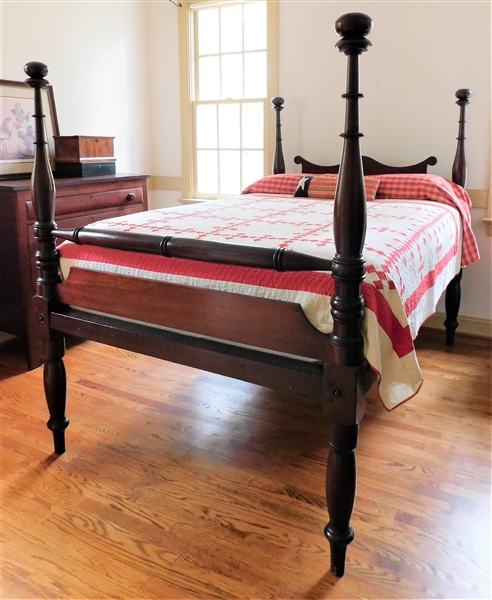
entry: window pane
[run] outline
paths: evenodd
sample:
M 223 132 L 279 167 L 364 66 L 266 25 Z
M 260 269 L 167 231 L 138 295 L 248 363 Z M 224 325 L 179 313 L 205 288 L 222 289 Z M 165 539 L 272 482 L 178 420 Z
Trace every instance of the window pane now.
M 243 65 L 242 54 L 222 55 L 222 99 L 239 99 L 243 97 L 243 80 L 242 82 Z
M 199 58 L 199 100 L 215 100 L 220 99 L 220 76 L 219 57 L 216 56 L 210 57 Z
M 243 169 L 242 184 L 242 190 L 252 183 L 263 177 L 264 173 L 264 155 L 263 151 L 253 151 L 247 150 L 242 152 L 242 165 Z
M 252 52 L 244 55 L 244 98 L 262 98 L 266 97 L 266 52 Z
M 202 194 L 217 193 L 218 191 L 218 179 L 217 175 L 218 171 L 218 160 L 217 151 L 207 150 L 197 150 L 197 192 Z
M 200 148 L 217 148 L 217 105 L 212 104 L 210 105 L 198 105 L 196 112 L 196 125 L 197 147 Z
M 223 7 L 220 14 L 221 52 L 224 53 L 242 51 L 242 7 L 240 6 Z
M 243 134 L 242 139 L 242 148 L 263 149 L 264 145 L 264 105 L 258 102 L 256 103 L 244 103 L 242 107 L 242 130 Z
M 219 106 L 219 148 L 240 148 L 240 109 L 239 104 L 223 104 Z
M 240 190 L 240 151 L 220 151 L 220 194 L 239 194 Z
M 198 51 L 199 55 L 212 54 L 217 54 L 219 51 L 219 12 L 217 8 L 198 11 Z
M 244 7 L 244 50 L 253 50 L 266 49 L 267 34 L 266 21 L 266 2 L 261 2 L 257 3 L 247 4 Z

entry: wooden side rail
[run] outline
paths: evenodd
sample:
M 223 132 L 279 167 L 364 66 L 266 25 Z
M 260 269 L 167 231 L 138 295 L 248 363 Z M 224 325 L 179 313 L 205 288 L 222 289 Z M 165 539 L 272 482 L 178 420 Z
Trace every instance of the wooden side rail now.
M 162 237 L 153 235 L 113 231 L 103 231 L 84 227 L 71 230 L 52 230 L 52 237 L 68 240 L 80 245 L 88 245 L 163 256 L 171 258 L 179 258 L 264 269 L 272 269 L 278 271 L 331 271 L 332 264 L 331 260 L 316 257 L 283 248 L 270 249 L 254 246 L 167 236 Z

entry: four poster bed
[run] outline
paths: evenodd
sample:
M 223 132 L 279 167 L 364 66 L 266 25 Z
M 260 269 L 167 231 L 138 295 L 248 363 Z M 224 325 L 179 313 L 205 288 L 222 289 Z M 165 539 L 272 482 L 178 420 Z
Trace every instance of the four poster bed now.
M 56 454 L 65 452 L 66 377 L 63 361 L 66 333 L 285 391 L 318 398 L 329 425 L 329 453 L 326 482 L 327 505 L 330 519 L 324 530 L 331 546 L 331 571 L 339 577 L 344 573 L 346 548 L 354 536 L 350 523 L 355 497 L 358 426 L 364 412 L 366 392 L 377 379 L 382 402 L 390 409 L 417 393 L 421 380 L 412 341 L 423 319 L 433 313 L 439 295 L 448 285 L 448 343 L 452 343 L 458 309 L 461 267 L 478 258 L 469 223 L 469 199 L 462 187 L 466 177 L 464 157 L 464 107 L 468 103 L 469 89 L 457 92 L 461 109 L 458 150 L 451 182 L 424 174 L 433 157 L 416 166 L 392 169 L 364 157 L 364 173 L 359 149 L 358 98 L 358 59 L 371 44 L 366 38 L 372 26 L 370 18 L 358 12 L 342 16 L 336 23 L 339 50 L 348 56 L 347 109 L 341 167 L 320 167 L 297 157 L 304 174 L 284 174 L 280 135 L 281 99 L 273 99 L 277 115 L 277 152 L 274 174 L 248 187 L 240 196 L 196 205 L 154 211 L 106 221 L 74 231 L 54 231 L 55 187 L 47 158 L 40 89 L 46 85 L 47 66 L 30 62 L 25 69 L 36 96 L 36 152 L 32 186 L 36 217 L 38 281 L 32 307 L 40 324 L 44 362 L 44 383 Z M 395 195 L 406 200 L 398 203 L 383 198 Z M 67 240 L 55 249 L 55 237 Z M 408 182 L 408 172 L 421 180 Z M 381 247 L 389 254 L 381 260 Z M 430 259 L 424 251 L 432 245 Z

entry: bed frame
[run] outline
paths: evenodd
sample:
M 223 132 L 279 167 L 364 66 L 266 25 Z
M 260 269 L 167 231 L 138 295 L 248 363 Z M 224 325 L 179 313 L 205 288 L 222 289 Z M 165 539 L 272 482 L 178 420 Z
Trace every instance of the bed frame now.
M 67 381 L 63 360 L 66 333 L 295 394 L 316 397 L 328 422 L 329 455 L 326 478 L 326 492 L 329 521 L 324 530 L 331 547 L 331 572 L 340 577 L 344 574 L 346 549 L 355 535 L 350 524 L 356 493 L 356 451 L 359 423 L 364 413 L 366 393 L 376 378 L 364 357 L 361 325 L 365 311 L 361 288 L 365 272 L 363 249 L 366 223 L 365 192 L 359 141 L 358 103 L 359 55 L 372 45 L 366 37 L 372 28 L 371 18 L 359 12 L 342 16 L 336 23 L 336 31 L 342 37 L 337 46 L 348 58 L 346 105 L 346 125 L 335 205 L 334 227 L 336 254 L 331 261 L 318 261 L 294 252 L 180 239 L 116 233 L 95 233 L 90 231 L 60 232 L 54 221 L 55 187 L 48 159 L 40 88 L 46 87 L 47 66 L 41 63 L 28 63 L 25 69 L 35 93 L 36 149 L 31 190 L 36 214 L 35 233 L 39 248 L 36 255 L 38 272 L 37 293 L 33 300 L 33 309 L 39 322 L 44 364 L 44 386 L 50 417 L 47 425 L 53 434 L 55 454 L 65 452 L 65 430 L 69 423 L 65 414 Z M 321 333 L 310 324 L 297 304 L 144 280 L 72 268 L 67 281 L 60 283 L 55 237 L 137 251 L 274 269 L 330 269 L 336 283 L 332 300 L 333 332 L 330 336 Z M 460 95 L 459 103 L 463 110 L 468 99 Z M 461 161 L 460 173 L 467 172 Z M 86 308 L 106 315 L 89 313 Z

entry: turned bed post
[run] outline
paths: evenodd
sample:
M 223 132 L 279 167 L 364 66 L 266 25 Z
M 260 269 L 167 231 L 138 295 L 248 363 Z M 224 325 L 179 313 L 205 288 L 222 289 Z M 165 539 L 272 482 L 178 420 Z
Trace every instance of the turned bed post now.
M 273 174 L 285 174 L 285 165 L 282 146 L 280 113 L 283 109 L 284 99 L 280 97 L 276 97 L 271 100 L 273 106 L 272 107 L 276 114 L 275 135 L 275 151 L 273 163 Z
M 467 164 L 465 152 L 465 113 L 466 107 L 470 102 L 469 98 L 471 97 L 472 93 L 470 89 L 459 89 L 455 94 L 458 99 L 456 103 L 460 108 L 460 112 L 458 138 L 457 137 L 458 142 L 452 170 L 452 181 L 463 187 L 466 187 L 467 175 Z
M 459 129 L 457 138 L 458 142 L 452 170 L 452 181 L 465 188 L 467 179 L 467 164 L 465 152 L 465 114 L 466 106 L 470 103 L 469 99 L 473 93 L 468 89 L 460 89 L 455 93 L 458 99 L 456 103 L 460 108 Z M 446 345 L 454 345 L 455 332 L 459 324 L 457 319 L 461 300 L 461 290 L 462 268 L 447 286 L 445 297 L 445 303 L 446 319 L 444 323 L 446 330 Z
M 347 90 L 343 96 L 346 100 L 346 113 L 343 150 L 335 199 L 334 218 L 334 232 L 336 253 L 332 260 L 332 274 L 336 285 L 332 300 L 333 332 L 330 337 L 329 364 L 325 365 L 324 411 L 329 420 L 329 453 L 326 477 L 327 506 L 330 519 L 325 529 L 325 535 L 330 543 L 331 555 L 331 572 L 337 576 L 344 575 L 346 548 L 355 536 L 350 522 L 355 500 L 356 488 L 356 470 L 355 451 L 358 439 L 358 424 L 363 415 L 365 404 L 365 393 L 372 382 L 364 356 L 364 348 L 361 327 L 364 316 L 364 303 L 362 295 L 362 284 L 365 274 L 365 263 L 362 253 L 365 239 L 366 223 L 366 198 L 359 140 L 362 135 L 359 131 L 359 98 L 363 97 L 359 92 L 359 55 L 370 47 L 371 43 L 366 38 L 372 27 L 372 21 L 366 14 L 352 13 L 339 18 L 335 26 L 337 32 L 342 38 L 336 45 L 348 57 Z
M 33 311 L 38 319 L 44 366 L 44 386 L 50 417 L 47 426 L 53 432 L 55 454 L 65 453 L 65 430 L 68 425 L 68 420 L 65 415 L 66 393 L 66 377 L 63 359 L 65 351 L 65 343 L 63 335 L 49 329 L 49 310 L 52 304 L 56 302 L 56 287 L 59 282 L 58 269 L 58 255 L 55 244 L 55 240 L 51 233 L 56 227 L 54 220 L 55 210 L 55 185 L 49 161 L 42 102 L 41 90 L 50 84 L 45 78 L 48 72 L 47 66 L 39 62 L 30 62 L 24 66 L 25 73 L 30 77 L 25 82 L 34 89 L 35 109 L 35 145 L 34 162 L 31 183 L 31 191 L 35 217 L 34 230 L 38 248 L 36 252 L 36 263 L 38 271 L 38 277 L 36 281 L 36 295 L 33 300 Z

